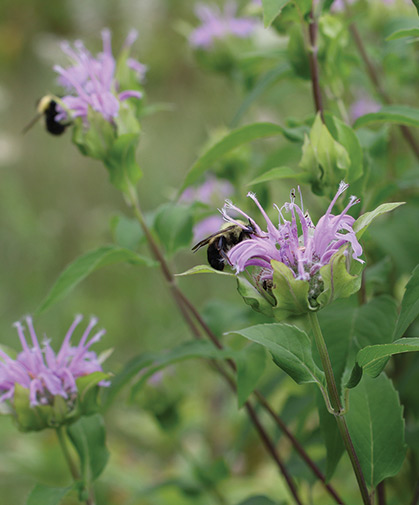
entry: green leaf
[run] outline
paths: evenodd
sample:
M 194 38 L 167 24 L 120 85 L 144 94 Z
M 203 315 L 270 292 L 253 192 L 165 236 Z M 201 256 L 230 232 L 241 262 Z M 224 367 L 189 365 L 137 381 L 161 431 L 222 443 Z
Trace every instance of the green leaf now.
M 281 505 L 277 502 L 275 502 L 265 496 L 259 495 L 255 496 L 253 496 L 248 498 L 243 501 L 242 501 L 237 505 Z
M 94 373 L 79 377 L 76 382 L 78 393 L 78 401 L 81 415 L 90 415 L 98 411 L 99 407 L 98 402 L 98 395 L 102 387 L 98 385 L 99 382 L 109 380 L 109 375 L 103 372 L 92 372 Z
M 345 147 L 336 141 L 332 136 L 318 113 L 311 129 L 309 136 L 306 136 L 303 147 L 303 154 L 299 165 L 302 170 L 307 173 L 311 181 L 313 190 L 317 194 L 334 195 L 341 180 L 346 180 L 351 162 Z M 346 141 L 349 139 L 347 130 L 344 130 L 347 136 Z
M 269 27 L 279 14 L 281 13 L 282 9 L 290 0 L 262 0 L 263 12 L 263 16 L 264 24 L 265 28 Z
M 411 338 L 401 338 L 390 344 L 380 344 L 366 347 L 360 350 L 357 355 L 357 364 L 369 375 L 376 378 L 383 370 L 390 356 L 397 354 L 408 352 L 419 352 L 419 337 L 413 337 Z
M 362 236 L 369 226 L 374 219 L 383 214 L 391 211 L 404 204 L 406 202 L 396 202 L 390 203 L 383 204 L 378 207 L 373 211 L 365 213 L 358 218 L 353 225 L 353 229 L 356 233 L 358 240 Z
M 289 29 L 289 39 L 287 47 L 288 59 L 296 75 L 304 79 L 308 80 L 311 78 L 309 58 L 308 57 L 304 39 L 302 33 L 301 27 L 295 24 Z
M 90 274 L 98 269 L 111 264 L 122 262 L 127 262 L 139 265 L 153 266 L 155 262 L 138 254 L 131 250 L 125 249 L 112 245 L 107 245 L 91 251 L 79 257 L 70 264 L 66 268 L 60 275 L 48 294 L 41 303 L 36 312 L 36 315 L 48 309 L 55 303 L 65 296 L 76 286 Z
M 61 501 L 70 491 L 74 489 L 74 484 L 70 486 L 63 488 L 52 488 L 38 483 L 31 492 L 26 502 L 26 505 L 58 505 Z
M 136 161 L 136 150 L 139 140 L 139 133 L 126 133 L 121 135 L 117 138 L 108 152 L 104 162 L 109 171 L 111 183 L 118 189 L 125 192 L 141 178 L 142 172 Z
M 209 274 L 207 273 L 235 277 L 234 273 L 216 270 L 211 267 L 208 265 L 198 265 L 184 272 L 174 275 L 179 277 L 181 276 L 185 276 L 199 274 Z
M 270 295 L 266 292 L 266 296 L 257 291 L 255 287 L 246 279 L 241 277 L 237 277 L 237 289 L 239 293 L 243 298 L 244 302 L 248 305 L 252 307 L 252 309 L 265 315 L 269 317 L 273 317 L 273 304 L 275 303 L 274 299 L 270 300 Z
M 285 167 L 275 167 L 271 169 L 263 174 L 257 177 L 246 185 L 249 186 L 271 181 L 276 180 L 293 178 L 299 180 L 303 182 L 308 182 L 309 178 L 308 178 L 307 174 L 301 173 L 296 173 L 293 169 L 283 166 Z
M 394 339 L 402 337 L 409 326 L 418 317 L 419 311 L 419 264 L 413 271 L 410 279 L 407 284 L 401 305 L 401 310 L 394 333 Z
M 390 41 L 399 39 L 407 37 L 419 37 L 419 28 L 404 28 L 406 29 L 401 29 L 394 32 L 385 39 L 386 41 Z
M 287 76 L 290 72 L 290 67 L 288 63 L 281 63 L 280 65 L 270 70 L 262 76 L 243 101 L 230 124 L 231 128 L 235 128 L 238 124 L 243 116 L 249 108 L 264 92 L 267 88 L 276 82 L 281 78 Z
M 419 16 L 419 0 L 412 0 L 413 5 L 416 7 L 418 14 Z
M 393 123 L 408 126 L 419 126 L 419 109 L 416 109 L 410 106 L 398 105 L 386 105 L 381 108 L 379 112 L 371 113 L 362 116 L 357 119 L 354 124 L 354 128 L 358 128 L 375 123 Z
M 173 254 L 179 250 L 189 246 L 193 236 L 193 218 L 190 206 L 175 204 L 166 204 L 159 210 L 154 223 L 154 228 L 160 240 L 164 246 L 166 251 L 169 255 Z
M 241 330 L 236 330 L 230 333 L 236 333 L 267 348 L 272 355 L 274 362 L 292 378 L 299 384 L 308 383 L 316 383 L 321 386 L 324 381 L 324 374 L 317 366 L 314 362 L 312 355 L 310 339 L 306 333 L 296 327 L 282 323 L 275 323 L 271 324 L 263 324 L 254 326 Z
M 348 174 L 344 181 L 351 185 L 363 175 L 363 151 L 357 136 L 351 127 L 337 118 L 332 116 L 333 127 L 336 132 L 337 140 L 346 150 L 349 156 L 350 161 L 350 165 L 348 168 Z
M 152 355 L 152 360 L 148 362 L 146 359 L 142 361 L 142 365 L 137 368 L 137 373 L 143 369 L 143 372 L 136 383 L 133 387 L 131 393 L 131 400 L 135 397 L 146 383 L 149 377 L 161 369 L 178 362 L 188 359 L 202 358 L 209 359 L 234 359 L 238 352 L 228 349 L 218 349 L 211 342 L 197 341 L 189 341 L 182 344 L 162 353 L 156 353 Z
M 276 300 L 276 305 L 273 309 L 273 314 L 276 320 L 280 321 L 288 317 L 303 314 L 311 311 L 308 300 L 309 282 L 301 280 L 296 280 L 290 269 L 284 264 L 280 262 L 272 260 L 271 264 L 273 268 L 273 287 L 272 292 Z
M 365 376 L 357 388 L 351 390 L 349 398 L 350 408 L 346 416 L 349 432 L 367 483 L 372 488 L 377 486 L 384 478 L 396 475 L 399 471 L 404 460 L 406 449 L 404 441 L 404 423 L 402 415 L 403 409 L 400 403 L 398 395 L 389 379 L 383 374 L 375 379 Z
M 109 457 L 109 452 L 106 447 L 106 434 L 103 419 L 98 413 L 87 417 L 82 417 L 76 422 L 67 428 L 67 432 L 70 439 L 79 456 L 81 464 L 81 472 L 86 486 L 100 476 L 106 465 Z
M 238 406 L 240 409 L 254 390 L 265 369 L 266 361 L 266 354 L 264 350 L 260 345 L 250 344 L 237 353 L 235 359 L 237 367 L 237 384 Z
M 271 123 L 256 123 L 247 125 L 231 131 L 227 134 L 219 141 L 205 152 L 194 164 L 189 171 L 182 186 L 178 192 L 181 194 L 185 188 L 194 183 L 199 179 L 212 164 L 224 155 L 241 145 L 260 138 L 271 137 L 283 134 L 284 130 L 281 126 Z
M 110 225 L 111 227 L 113 240 L 120 247 L 133 250 L 137 250 L 140 243 L 144 239 L 144 234 L 140 225 L 136 219 L 127 217 L 123 215 L 116 215 L 112 217 Z
M 328 264 L 320 268 L 320 275 L 324 283 L 324 291 L 317 297 L 317 301 L 321 307 L 331 303 L 338 298 L 344 298 L 348 297 L 359 290 L 361 285 L 361 275 L 354 276 L 349 274 L 347 267 L 348 257 L 345 255 L 343 249 L 334 254 Z
M 324 399 L 319 390 L 317 392 L 316 399 L 319 416 L 320 429 L 325 443 L 327 459 L 326 460 L 326 469 L 325 476 L 327 481 L 330 481 L 334 473 L 344 451 L 344 446 L 335 417 L 328 411 L 325 405 Z

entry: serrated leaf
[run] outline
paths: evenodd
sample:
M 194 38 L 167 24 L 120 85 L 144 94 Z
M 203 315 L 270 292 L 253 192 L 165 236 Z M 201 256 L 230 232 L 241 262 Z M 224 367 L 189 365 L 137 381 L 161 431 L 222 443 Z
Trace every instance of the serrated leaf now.
M 272 355 L 274 362 L 292 378 L 299 384 L 308 383 L 316 383 L 321 386 L 324 381 L 324 374 L 317 366 L 314 362 L 311 349 L 311 342 L 307 334 L 296 327 L 282 323 L 275 323 L 271 324 L 263 324 L 254 326 L 241 330 L 236 330 L 230 333 L 236 333 L 267 348 Z
M 35 313 L 38 314 L 46 310 L 69 293 L 75 287 L 90 274 L 96 270 L 105 266 L 121 262 L 127 262 L 140 265 L 152 266 L 156 263 L 147 258 L 142 256 L 131 250 L 125 249 L 112 245 L 107 245 L 91 251 L 79 257 L 70 264 L 66 268 L 60 275 L 48 294 L 41 303 Z
M 262 0 L 263 13 L 263 17 L 264 23 L 265 28 L 269 27 L 279 14 L 281 13 L 282 9 L 290 0 Z
M 87 417 L 82 417 L 76 422 L 67 428 L 67 433 L 71 441 L 79 456 L 81 464 L 81 475 L 87 480 L 86 485 L 98 478 L 106 466 L 109 456 L 109 452 L 106 446 L 106 434 L 103 419 L 98 413 Z
M 403 338 L 389 344 L 380 344 L 366 347 L 360 350 L 357 355 L 357 364 L 369 375 L 376 378 L 383 370 L 390 356 L 397 354 L 408 352 L 419 352 L 419 337 L 413 337 L 411 338 Z
M 26 505 L 59 505 L 61 501 L 70 491 L 74 489 L 75 485 L 74 484 L 70 486 L 63 488 L 52 488 L 38 483 L 31 492 L 26 501 Z
M 271 181 L 276 180 L 292 178 L 304 182 L 308 182 L 309 179 L 305 173 L 296 173 L 293 169 L 283 166 L 285 167 L 275 167 L 271 169 L 263 174 L 257 177 L 248 183 L 247 182 L 247 186 L 249 186 Z
M 209 274 L 207 273 L 235 277 L 234 273 L 216 270 L 211 267 L 207 265 L 196 265 L 196 266 L 184 272 L 176 274 L 174 275 L 179 277 L 184 276 L 199 274 Z
M 419 28 L 404 28 L 406 29 L 401 29 L 394 32 L 385 39 L 386 41 L 390 41 L 399 39 L 407 37 L 419 37 Z
M 391 123 L 408 126 L 419 126 L 419 109 L 416 109 L 410 106 L 396 105 L 385 105 L 377 112 L 367 114 L 360 117 L 354 123 L 354 128 L 358 128 L 375 123 Z
M 378 207 L 374 210 L 370 212 L 365 213 L 358 218 L 355 222 L 353 226 L 353 230 L 354 230 L 358 239 L 362 236 L 374 219 L 381 215 L 389 212 L 404 204 L 406 202 L 395 202 L 393 203 L 389 203 L 383 204 Z
M 181 194 L 185 188 L 196 182 L 212 164 L 224 155 L 241 145 L 260 138 L 275 136 L 282 134 L 284 130 L 281 126 L 271 123 L 256 123 L 247 125 L 231 131 L 218 142 L 207 150 L 194 164 L 189 171 L 182 186 L 178 192 Z
M 396 339 L 402 337 L 409 326 L 419 315 L 419 264 L 413 271 L 410 279 L 406 286 L 405 292 L 402 300 L 400 313 L 394 333 L 393 339 Z
M 235 360 L 237 367 L 237 385 L 238 407 L 241 408 L 254 390 L 265 369 L 266 359 L 266 354 L 264 349 L 260 345 L 254 344 L 250 344 L 236 354 Z
M 368 486 L 372 488 L 376 487 L 384 478 L 396 475 L 399 471 L 404 459 L 406 451 L 404 440 L 404 423 L 402 415 L 403 411 L 398 395 L 392 383 L 385 375 L 381 374 L 378 378 L 372 379 L 366 375 L 356 389 L 351 390 L 349 399 L 350 408 L 346 416 L 349 432 Z
M 154 228 L 167 253 L 170 255 L 181 249 L 189 246 L 193 236 L 193 218 L 191 210 L 189 206 L 172 204 L 167 204 L 162 207 L 157 214 L 154 224 Z
M 111 183 L 118 189 L 125 192 L 141 178 L 142 172 L 136 161 L 136 150 L 139 140 L 139 133 L 126 133 L 119 136 L 114 142 L 108 152 L 104 162 L 109 172 Z

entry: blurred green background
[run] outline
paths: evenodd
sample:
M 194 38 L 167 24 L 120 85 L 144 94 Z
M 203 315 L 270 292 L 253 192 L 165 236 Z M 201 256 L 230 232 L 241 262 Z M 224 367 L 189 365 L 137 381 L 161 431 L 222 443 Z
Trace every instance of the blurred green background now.
M 242 87 L 223 76 L 210 73 L 196 64 L 183 32 L 186 23 L 196 24 L 191 0 L 72 0 L 49 2 L 26 0 L 1 0 L 0 5 L 0 246 L 0 312 L 1 343 L 18 349 L 18 338 L 11 324 L 26 314 L 33 313 L 63 268 L 80 254 L 112 241 L 111 223 L 115 215 L 130 215 L 121 195 L 109 184 L 106 173 L 99 163 L 83 157 L 73 146 L 68 135 L 56 138 L 46 134 L 41 121 L 24 136 L 20 132 L 34 115 L 37 99 L 49 92 L 57 92 L 52 64 L 65 61 L 59 47 L 60 40 L 81 38 L 92 51 L 100 50 L 100 29 L 108 27 L 113 31 L 113 49 L 117 51 L 131 27 L 140 32 L 132 54 L 149 67 L 145 87 L 149 103 L 171 104 L 171 111 L 163 111 L 142 120 L 143 136 L 137 159 L 144 173 L 139 189 L 143 210 L 152 210 L 172 197 L 213 129 L 230 125 L 245 95 Z M 286 499 L 287 493 L 242 412 L 238 413 L 235 399 L 212 371 L 196 360 L 173 368 L 158 389 L 148 388 L 137 404 L 128 405 L 122 398 L 105 416 L 111 459 L 97 486 L 98 504 L 139 505 L 237 503 L 251 493 Z M 126 265 L 105 268 L 90 276 L 68 297 L 34 320 L 39 337 L 45 333 L 57 347 L 76 313 L 95 314 L 108 332 L 95 350 L 115 349 L 104 368 L 116 373 L 130 357 L 143 351 L 166 349 L 190 337 L 157 271 Z M 0 418 L 0 502 L 21 504 L 36 481 L 51 485 L 64 485 L 70 480 L 53 432 L 19 435 L 9 418 Z M 252 316 L 238 297 L 231 279 L 203 277 L 181 280 L 182 287 L 211 322 L 216 320 L 218 333 L 247 325 Z M 259 108 L 252 107 L 243 121 L 258 120 L 282 121 L 286 116 L 303 117 L 312 113 L 311 89 L 305 80 L 283 80 L 266 93 Z M 417 238 L 404 234 L 396 244 L 386 242 L 386 228 L 377 226 L 376 237 L 385 253 L 397 258 L 397 273 L 407 275 L 417 261 Z M 289 417 L 312 407 L 305 387 L 297 389 L 291 381 L 276 373 L 283 386 L 275 399 Z M 259 153 L 283 149 L 284 164 L 298 162 L 299 150 L 289 148 L 283 138 L 259 144 Z M 183 421 L 171 431 L 162 430 L 157 419 L 147 411 L 161 402 L 167 416 L 178 414 Z M 181 272 L 205 260 L 203 251 L 197 257 L 188 252 L 177 255 L 172 262 L 174 271 Z M 313 414 L 304 421 L 313 437 L 307 441 L 311 455 L 324 454 Z M 341 489 L 351 492 L 345 477 L 346 467 L 340 466 L 336 477 Z M 373 22 L 378 30 L 391 21 L 375 11 Z M 310 208 L 315 219 L 326 205 L 317 199 Z M 289 186 L 271 191 L 279 200 L 288 196 Z M 410 168 L 410 153 L 399 155 L 399 166 Z M 315 501 L 321 487 L 317 485 L 304 491 Z M 279 36 L 273 39 L 280 55 L 287 43 Z M 304 472 L 298 460 L 290 459 L 296 476 Z M 417 213 L 410 212 L 404 217 L 417 228 Z M 281 440 L 281 451 L 289 455 L 289 445 Z M 297 433 L 304 433 L 297 421 L 293 426 Z M 404 97 L 406 103 L 414 96 L 410 90 Z M 391 54 L 384 62 L 400 61 Z M 206 485 L 206 479 L 216 481 L 218 486 Z M 329 503 L 322 493 L 322 505 Z M 222 292 L 222 302 L 215 300 Z M 389 84 L 397 88 L 398 81 Z

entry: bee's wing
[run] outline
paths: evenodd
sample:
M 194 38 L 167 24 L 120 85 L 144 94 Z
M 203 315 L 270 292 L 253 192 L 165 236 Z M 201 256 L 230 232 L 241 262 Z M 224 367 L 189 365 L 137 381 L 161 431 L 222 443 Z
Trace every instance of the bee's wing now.
M 23 134 L 24 134 L 41 118 L 43 114 L 41 113 L 39 113 L 23 128 L 22 133 Z
M 217 232 L 212 234 L 196 244 L 197 245 L 193 246 L 192 251 L 195 252 L 202 247 L 208 244 L 212 239 L 217 237 L 223 235 L 224 233 L 229 231 L 235 227 L 235 225 L 232 225 L 228 227 L 218 231 Z

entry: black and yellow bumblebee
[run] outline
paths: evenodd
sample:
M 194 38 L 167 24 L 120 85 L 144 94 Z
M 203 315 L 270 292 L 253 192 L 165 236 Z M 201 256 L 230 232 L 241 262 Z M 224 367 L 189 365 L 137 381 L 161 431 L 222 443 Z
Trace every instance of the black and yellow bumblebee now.
M 60 113 L 57 109 L 57 101 L 53 95 L 46 95 L 39 100 L 37 106 L 37 114 L 33 120 L 23 129 L 22 133 L 26 133 L 43 115 L 45 119 L 45 124 L 46 130 L 50 133 L 54 135 L 59 135 L 63 134 L 65 130 L 71 123 L 62 123 L 56 120 L 56 116 Z
M 208 245 L 207 252 L 207 259 L 211 267 L 219 271 L 223 271 L 226 263 L 229 263 L 227 253 L 231 248 L 244 240 L 249 239 L 252 235 L 256 235 L 257 232 L 253 223 L 249 221 L 247 226 L 243 221 L 243 226 L 227 223 L 221 227 L 219 231 L 207 237 L 195 245 L 192 249 L 194 253 L 203 246 Z

